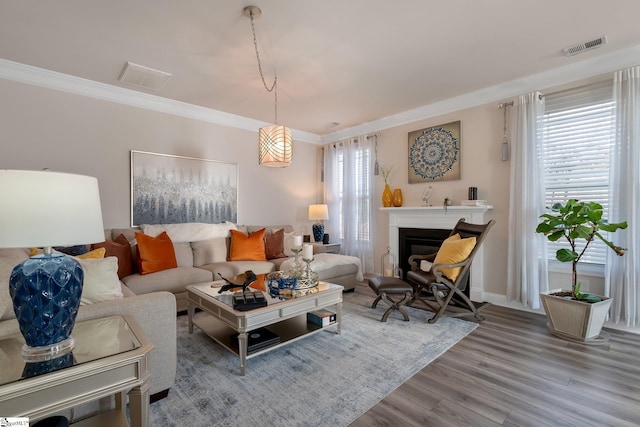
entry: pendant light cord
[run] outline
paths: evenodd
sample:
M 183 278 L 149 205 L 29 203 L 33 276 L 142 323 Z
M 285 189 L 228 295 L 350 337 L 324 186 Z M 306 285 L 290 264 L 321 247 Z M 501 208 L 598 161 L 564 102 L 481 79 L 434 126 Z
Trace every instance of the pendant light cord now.
M 277 106 L 278 102 L 277 89 L 277 73 L 274 72 L 274 81 L 271 87 L 268 86 L 264 77 L 257 42 L 257 40 L 254 23 L 254 16 L 252 10 L 249 13 L 251 23 L 251 27 L 253 36 L 253 41 L 257 60 L 259 72 L 264 87 L 270 94 L 273 90 L 275 101 L 275 124 L 278 125 L 278 110 Z

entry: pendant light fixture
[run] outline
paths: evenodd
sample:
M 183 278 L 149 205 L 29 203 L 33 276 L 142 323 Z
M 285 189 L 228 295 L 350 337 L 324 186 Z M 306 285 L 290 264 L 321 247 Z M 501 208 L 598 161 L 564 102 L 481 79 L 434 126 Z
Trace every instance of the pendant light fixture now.
M 283 125 L 278 125 L 277 92 L 277 72 L 275 73 L 273 85 L 270 88 L 266 83 L 262 69 L 258 48 L 254 24 L 254 19 L 258 19 L 262 13 L 258 7 L 254 6 L 246 6 L 243 10 L 243 15 L 250 18 L 253 37 L 253 41 L 260 75 L 264 87 L 269 93 L 274 92 L 275 106 L 275 118 L 274 125 L 264 127 L 259 129 L 259 164 L 264 166 L 273 167 L 286 167 L 290 165 L 292 161 L 292 147 L 293 149 L 291 130 L 287 127 Z

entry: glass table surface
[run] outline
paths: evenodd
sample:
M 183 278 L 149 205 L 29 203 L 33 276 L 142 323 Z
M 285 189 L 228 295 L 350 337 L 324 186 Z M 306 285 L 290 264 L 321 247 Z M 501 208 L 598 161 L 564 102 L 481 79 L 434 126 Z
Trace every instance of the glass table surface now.
M 257 281 L 251 284 L 248 289 L 255 291 L 262 291 L 269 306 L 293 299 L 303 297 L 307 295 L 319 293 L 334 289 L 342 289 L 341 286 L 321 281 L 319 281 L 317 286 L 309 288 L 296 290 L 297 289 L 274 289 L 270 288 L 266 281 L 264 275 L 260 274 Z M 198 289 L 202 292 L 230 307 L 233 307 L 234 294 L 242 291 L 237 288 L 219 293 L 221 287 L 227 283 L 222 280 L 196 285 L 192 285 L 192 287 Z
M 71 352 L 50 360 L 34 362 L 25 362 L 21 353 L 22 347 L 25 342 L 21 334 L 12 335 L 0 338 L 0 386 L 10 383 L 74 366 L 133 350 L 139 348 L 141 345 L 124 318 L 119 316 L 109 317 L 77 322 L 74 327 L 72 335 L 75 339 L 75 347 Z

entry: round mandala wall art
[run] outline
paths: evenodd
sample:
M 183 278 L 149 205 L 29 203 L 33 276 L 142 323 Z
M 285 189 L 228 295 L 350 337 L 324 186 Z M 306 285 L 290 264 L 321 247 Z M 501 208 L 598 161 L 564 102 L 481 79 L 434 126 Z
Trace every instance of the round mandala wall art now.
M 441 126 L 410 133 L 409 148 L 409 167 L 410 183 L 412 173 L 418 179 L 413 182 L 419 182 L 439 179 L 459 179 L 459 139 L 453 131 L 446 128 L 452 126 L 444 125 Z M 454 170 L 454 166 L 458 171 L 458 175 L 445 178 L 446 173 Z M 457 125 L 457 135 L 459 135 L 459 121 L 449 125 Z

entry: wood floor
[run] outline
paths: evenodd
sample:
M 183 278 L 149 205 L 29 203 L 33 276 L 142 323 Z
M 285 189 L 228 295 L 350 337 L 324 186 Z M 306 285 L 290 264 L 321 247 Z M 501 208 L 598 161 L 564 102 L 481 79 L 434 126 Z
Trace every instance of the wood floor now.
M 488 317 L 478 328 L 352 423 L 351 427 L 393 426 L 640 426 L 640 335 L 608 330 L 612 339 L 605 346 L 587 346 L 571 343 L 549 335 L 544 316 L 496 306 L 490 306 L 482 312 Z M 358 285 L 356 292 L 374 295 L 366 285 Z M 403 321 L 394 313 L 388 321 Z

